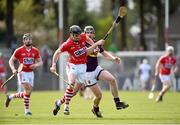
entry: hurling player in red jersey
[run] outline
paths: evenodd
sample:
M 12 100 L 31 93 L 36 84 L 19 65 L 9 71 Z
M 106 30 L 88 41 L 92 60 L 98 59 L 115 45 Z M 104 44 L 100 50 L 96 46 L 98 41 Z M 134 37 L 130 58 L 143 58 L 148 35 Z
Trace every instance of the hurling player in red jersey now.
M 23 43 L 24 45 L 16 49 L 11 57 L 9 61 L 9 65 L 11 69 L 13 74 L 17 74 L 18 80 L 18 81 L 22 86 L 24 90 L 24 92 L 18 92 L 13 94 L 7 95 L 7 100 L 6 98 L 5 106 L 8 107 L 10 102 L 13 98 L 22 98 L 24 99 L 24 103 L 25 115 L 28 116 L 32 115 L 29 108 L 30 96 L 33 88 L 34 82 L 34 74 L 33 70 L 42 65 L 42 60 L 38 49 L 32 46 L 32 35 L 29 33 L 25 33 L 23 36 Z M 15 60 L 18 60 L 19 64 L 19 66 L 18 70 L 15 68 L 14 63 Z
M 166 50 L 166 53 L 162 56 L 160 57 L 155 66 L 155 76 L 158 76 L 158 72 L 159 74 L 160 79 L 163 84 L 162 90 L 159 93 L 156 99 L 156 102 L 159 102 L 163 100 L 163 95 L 167 92 L 170 87 L 171 80 L 170 73 L 171 75 L 171 70 L 174 66 L 174 70 L 173 70 L 175 74 L 177 72 L 178 68 L 176 64 L 176 58 L 174 56 L 174 48 L 172 46 L 168 46 Z
M 51 69 L 50 67 L 51 72 L 55 72 L 56 70 L 56 63 L 60 55 L 64 52 L 68 52 L 69 56 L 69 59 L 66 66 L 66 70 L 68 78 L 69 83 L 73 85 L 76 83 L 84 83 L 84 75 L 86 71 L 87 67 L 86 68 L 87 56 L 88 54 L 93 52 L 95 47 L 104 43 L 104 40 L 100 40 L 96 43 L 94 44 L 92 40 L 87 36 L 83 33 L 81 33 L 82 31 L 80 27 L 76 25 L 72 25 L 69 30 L 70 34 L 70 36 L 67 40 L 67 41 L 62 44 L 55 52 L 53 56 Z M 63 98 L 56 101 L 55 104 L 55 108 L 53 109 L 53 113 L 55 116 L 58 112 L 61 104 L 65 103 L 64 109 L 64 113 L 65 115 L 69 115 L 69 103 L 73 95 L 73 87 L 69 86 L 68 86 L 64 94 L 64 96 Z M 92 45 L 91 47 L 87 48 L 86 49 L 85 43 L 87 42 Z
M 87 56 L 87 68 L 85 76 L 85 86 L 90 88 L 93 93 L 94 96 L 93 103 L 92 111 L 97 118 L 102 117 L 102 115 L 99 109 L 99 105 L 102 97 L 102 92 L 99 85 L 97 83 L 99 80 L 108 82 L 115 104 L 117 110 L 127 108 L 129 105 L 121 101 L 118 94 L 118 89 L 117 82 L 114 76 L 108 71 L 102 68 L 98 63 L 98 57 L 97 59 L 98 52 L 105 58 L 109 60 L 113 61 L 118 64 L 120 63 L 120 58 L 115 56 L 114 56 L 105 50 L 104 50 L 102 46 L 98 46 L 99 51 L 94 52 Z M 95 36 L 95 30 L 93 26 L 87 26 L 84 28 L 84 32 L 96 43 Z M 76 94 L 77 90 L 78 92 L 79 86 L 75 86 L 74 91 Z M 91 46 L 86 44 L 87 47 Z

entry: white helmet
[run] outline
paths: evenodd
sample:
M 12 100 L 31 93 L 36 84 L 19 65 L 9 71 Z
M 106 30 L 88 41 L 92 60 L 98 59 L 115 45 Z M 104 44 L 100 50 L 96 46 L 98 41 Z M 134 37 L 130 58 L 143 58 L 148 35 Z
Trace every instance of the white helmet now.
M 94 35 L 95 31 L 95 30 L 93 26 L 89 25 L 87 26 L 85 26 L 84 30 L 85 34 L 87 32 L 92 32 Z
M 174 47 L 172 46 L 168 46 L 166 49 L 167 52 L 171 51 L 174 52 Z

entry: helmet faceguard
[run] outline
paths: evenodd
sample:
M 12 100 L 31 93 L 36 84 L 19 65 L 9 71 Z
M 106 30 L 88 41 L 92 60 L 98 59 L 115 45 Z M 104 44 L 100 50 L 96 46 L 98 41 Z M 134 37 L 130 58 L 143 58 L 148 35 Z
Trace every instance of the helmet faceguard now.
M 28 47 L 32 45 L 32 35 L 29 33 L 25 33 L 23 36 L 23 43 L 26 44 L 24 45 Z M 25 39 L 28 38 L 30 39 Z
M 32 38 L 32 34 L 28 33 L 24 33 L 26 34 L 23 34 L 23 39 L 28 38 L 26 37 L 31 38 Z
M 84 31 L 86 33 L 90 33 L 94 34 L 95 32 L 94 27 L 89 25 L 90 26 L 85 26 Z

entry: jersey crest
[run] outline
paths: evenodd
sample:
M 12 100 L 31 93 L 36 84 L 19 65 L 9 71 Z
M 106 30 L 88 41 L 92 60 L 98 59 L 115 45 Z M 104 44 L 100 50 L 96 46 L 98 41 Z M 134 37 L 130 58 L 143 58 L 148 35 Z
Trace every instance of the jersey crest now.
M 84 54 L 85 52 L 86 54 L 86 47 L 84 47 L 74 52 L 74 55 L 77 57 Z

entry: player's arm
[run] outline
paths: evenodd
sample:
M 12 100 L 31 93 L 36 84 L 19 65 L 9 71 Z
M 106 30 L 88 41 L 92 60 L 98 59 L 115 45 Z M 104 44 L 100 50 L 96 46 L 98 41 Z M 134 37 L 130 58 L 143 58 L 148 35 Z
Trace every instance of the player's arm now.
M 39 50 L 37 50 L 37 52 L 34 58 L 35 58 L 35 63 L 31 65 L 30 66 L 31 69 L 35 69 L 43 65 L 43 62 L 41 57 L 40 54 Z M 24 67 L 25 67 L 25 66 L 24 65 Z
M 161 59 L 160 57 L 156 63 L 155 68 L 155 76 L 158 76 L 159 70 L 161 63 Z
M 178 67 L 176 63 L 174 66 L 174 73 L 176 74 L 178 70 Z
M 16 74 L 17 72 L 17 71 L 14 65 L 14 61 L 18 59 L 15 57 L 14 58 L 14 53 L 9 60 L 9 65 L 11 69 L 13 74 Z
M 39 67 L 43 65 L 43 62 L 41 57 L 39 58 L 38 58 L 36 63 L 36 67 Z
M 52 62 L 52 66 L 51 64 L 50 71 L 52 72 L 56 72 L 56 64 L 61 53 L 62 53 L 60 49 L 58 48 L 53 55 Z
M 107 59 L 110 60 L 115 61 L 118 65 L 120 62 L 120 58 L 118 57 L 113 56 L 113 55 L 108 52 L 104 50 L 101 54 Z
M 43 65 L 42 58 L 40 57 L 36 59 L 35 64 L 33 64 L 29 67 L 32 69 L 35 69 Z
M 94 52 L 94 49 L 100 45 L 103 45 L 105 41 L 103 40 L 99 40 L 99 41 L 95 43 L 89 47 L 87 49 L 87 55 L 88 55 Z

